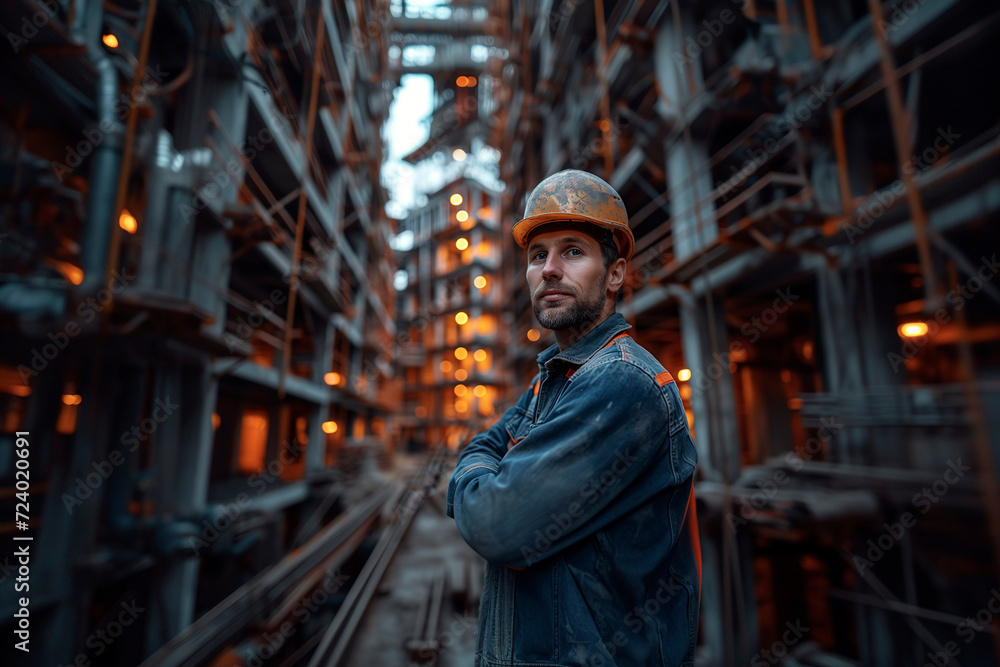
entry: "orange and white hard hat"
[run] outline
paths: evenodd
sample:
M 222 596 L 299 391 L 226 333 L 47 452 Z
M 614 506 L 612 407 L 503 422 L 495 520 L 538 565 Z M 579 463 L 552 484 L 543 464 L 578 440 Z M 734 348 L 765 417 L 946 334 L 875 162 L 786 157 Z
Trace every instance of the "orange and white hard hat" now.
M 627 212 L 621 198 L 612 186 L 597 176 L 580 170 L 567 169 L 548 176 L 537 185 L 528 197 L 524 218 L 513 225 L 513 237 L 520 247 L 526 247 L 529 234 L 541 225 L 558 222 L 585 222 L 610 230 L 621 255 L 627 262 L 631 257 L 634 246 L 634 236 L 629 226 Z

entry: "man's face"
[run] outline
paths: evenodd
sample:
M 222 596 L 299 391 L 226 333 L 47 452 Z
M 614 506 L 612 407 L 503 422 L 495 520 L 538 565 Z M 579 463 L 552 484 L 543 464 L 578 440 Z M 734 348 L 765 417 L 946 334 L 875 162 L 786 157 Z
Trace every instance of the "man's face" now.
M 540 325 L 551 330 L 567 329 L 592 321 L 600 315 L 608 298 L 605 283 L 607 272 L 603 264 L 600 244 L 588 234 L 571 229 L 536 233 L 529 241 L 527 251 L 528 266 L 526 273 L 534 313 Z

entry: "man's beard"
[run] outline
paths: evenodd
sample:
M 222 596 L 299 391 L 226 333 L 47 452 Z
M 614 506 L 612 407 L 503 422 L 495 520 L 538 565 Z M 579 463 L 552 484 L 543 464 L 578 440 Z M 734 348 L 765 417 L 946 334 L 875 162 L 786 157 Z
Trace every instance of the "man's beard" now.
M 588 293 L 581 295 L 574 291 L 570 293 L 574 301 L 572 305 L 551 307 L 546 306 L 544 301 L 532 299 L 533 311 L 537 320 L 542 327 L 553 330 L 561 330 L 579 326 L 592 321 L 600 315 L 604 308 L 606 296 L 603 286 L 603 279 Z M 542 284 L 535 292 L 540 293 L 548 289 L 567 289 L 557 285 Z

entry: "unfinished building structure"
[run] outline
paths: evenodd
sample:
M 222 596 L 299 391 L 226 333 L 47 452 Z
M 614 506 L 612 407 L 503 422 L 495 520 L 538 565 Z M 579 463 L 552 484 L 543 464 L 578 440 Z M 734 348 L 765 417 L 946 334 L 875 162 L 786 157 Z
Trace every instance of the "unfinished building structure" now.
M 59 0 L 17 1 L 0 6 L 3 90 L 0 106 L 0 468 L 5 544 L 16 534 L 33 536 L 30 586 L 31 654 L 21 654 L 6 640 L 1 653 L 32 664 L 137 664 L 249 578 L 303 543 L 333 510 L 339 486 L 332 465 L 371 441 L 388 444 L 389 414 L 396 405 L 393 268 L 379 172 L 382 156 L 380 129 L 391 99 L 383 11 L 371 2 Z M 8 575 L 0 599 L 5 637 L 12 637 L 18 601 Z M 30 488 L 16 486 L 15 435 L 27 434 Z M 102 633 L 124 610 L 138 610 L 117 641 L 105 643 Z M 27 533 L 13 522 L 16 489 L 31 497 Z
M 407 273 L 408 284 L 400 294 L 398 313 L 400 338 L 406 338 L 397 361 L 403 371 L 403 395 L 397 422 L 401 441 L 418 451 L 441 444 L 453 449 L 493 423 L 498 415 L 499 397 L 506 394 L 507 374 L 503 360 L 509 342 L 505 322 L 507 287 L 501 262 L 502 234 L 497 216 L 499 197 L 471 179 L 462 178 L 429 197 L 429 203 L 400 223 L 399 231 L 412 233 L 412 247 L 398 253 L 398 266 Z
M 536 371 L 535 355 L 553 339 L 532 320 L 521 252 L 509 235 L 534 184 L 564 167 L 601 174 L 624 196 L 637 243 L 624 310 L 636 336 L 677 377 L 701 455 L 697 488 L 704 564 L 698 665 L 997 665 L 1000 640 L 994 613 L 1000 550 L 997 264 L 1000 148 L 999 13 L 989 0 L 626 0 L 466 0 L 433 6 L 365 0 L 18 0 L 0 4 L 0 30 L 6 37 L 0 106 L 0 456 L 4 540 L 32 536 L 30 662 L 5 643 L 0 652 L 31 664 L 251 664 L 271 649 L 272 664 L 317 664 L 343 647 L 317 613 L 274 648 L 270 638 L 300 607 L 276 593 L 323 594 L 326 613 L 344 598 L 330 562 L 343 562 L 391 496 L 373 494 L 335 524 L 341 474 L 371 448 L 459 446 L 517 398 Z M 381 132 L 396 76 L 428 72 L 436 84 L 429 139 L 406 158 L 413 162 L 485 143 L 499 150 L 502 196 L 461 171 L 399 225 L 413 245 L 392 252 L 379 175 Z M 0 567 L 0 625 L 10 638 L 18 609 L 11 549 Z M 15 522 L 19 492 L 31 500 L 27 531 Z M 430 59 L 407 59 L 407 48 L 434 46 Z M 409 283 L 392 290 L 397 258 Z M 419 482 L 432 487 L 443 463 Z
M 679 378 L 700 453 L 698 493 L 704 563 L 700 662 L 717 665 L 772 664 L 793 653 L 800 664 L 914 665 L 919 664 L 997 664 L 1000 634 L 973 618 L 995 594 L 1000 556 L 1000 520 L 996 489 L 1000 403 L 996 272 L 1000 85 L 995 67 L 1000 27 L 996 5 L 975 0 L 910 2 L 784 0 L 636 2 L 510 1 L 504 7 L 511 61 L 501 64 L 493 144 L 503 151 L 502 177 L 509 185 L 504 229 L 518 218 L 533 184 L 561 168 L 588 169 L 606 178 L 625 199 L 637 243 L 624 312 L 637 336 Z M 529 381 L 539 347 L 514 334 L 511 356 L 523 360 L 515 389 Z M 516 333 L 533 327 L 524 289 L 515 297 Z

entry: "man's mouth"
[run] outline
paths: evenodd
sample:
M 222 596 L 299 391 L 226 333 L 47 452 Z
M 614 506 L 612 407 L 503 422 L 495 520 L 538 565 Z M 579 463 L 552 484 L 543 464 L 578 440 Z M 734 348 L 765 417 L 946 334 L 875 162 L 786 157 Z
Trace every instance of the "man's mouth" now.
M 549 303 L 554 303 L 570 297 L 570 293 L 557 290 L 545 290 L 540 295 L 539 299 L 544 302 Z

